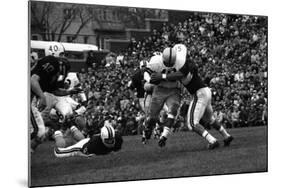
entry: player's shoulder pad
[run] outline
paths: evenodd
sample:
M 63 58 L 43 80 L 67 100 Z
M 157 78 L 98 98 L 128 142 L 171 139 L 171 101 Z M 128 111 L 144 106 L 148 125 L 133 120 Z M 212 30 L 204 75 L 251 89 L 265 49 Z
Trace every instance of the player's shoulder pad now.
M 151 58 L 148 64 L 147 63 L 147 68 L 151 69 L 152 71 L 156 71 L 160 68 L 163 63 L 162 56 L 159 56 L 158 55 L 151 57 Z

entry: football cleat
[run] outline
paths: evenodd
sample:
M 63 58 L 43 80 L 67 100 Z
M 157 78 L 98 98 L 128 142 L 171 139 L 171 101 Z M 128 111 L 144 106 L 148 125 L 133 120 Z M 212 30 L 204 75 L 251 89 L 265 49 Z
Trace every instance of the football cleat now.
M 142 137 L 142 141 L 141 139 L 142 144 L 147 144 L 146 138 L 144 137 Z
M 158 143 L 159 147 L 164 147 L 166 144 L 166 140 L 168 139 L 164 136 L 163 136 L 159 139 Z
M 230 144 L 233 140 L 234 139 L 233 136 L 230 136 L 225 139 L 224 140 L 224 145 L 225 147 L 230 145 Z
M 208 145 L 208 149 L 211 150 L 212 150 L 219 147 L 219 145 L 220 145 L 218 141 L 213 142 L 215 143 L 209 143 Z

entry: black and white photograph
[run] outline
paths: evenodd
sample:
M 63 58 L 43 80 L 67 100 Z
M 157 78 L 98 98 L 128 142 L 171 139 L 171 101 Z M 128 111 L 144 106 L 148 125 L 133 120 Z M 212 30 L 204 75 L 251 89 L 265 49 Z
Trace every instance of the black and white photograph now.
M 179 178 L 268 172 L 268 15 L 263 15 L 205 11 L 194 11 L 184 7 L 180 10 L 165 8 L 156 8 L 98 4 L 92 3 L 84 4 L 65 2 L 29 1 L 28 5 L 28 126 L 28 185 L 32 187 L 53 186 Z

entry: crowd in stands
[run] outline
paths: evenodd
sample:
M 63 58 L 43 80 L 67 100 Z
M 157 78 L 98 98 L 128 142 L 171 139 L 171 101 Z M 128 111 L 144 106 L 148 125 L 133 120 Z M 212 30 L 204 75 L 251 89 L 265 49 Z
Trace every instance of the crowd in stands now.
M 105 117 L 110 116 L 115 125 L 122 129 L 124 134 L 131 134 L 136 132 L 137 122 L 137 118 L 141 114 L 139 105 L 133 91 L 130 90 L 128 84 L 130 80 L 133 70 L 137 68 L 140 60 L 151 57 L 153 52 L 158 51 L 162 51 L 165 47 L 180 43 L 187 45 L 189 58 L 197 64 L 199 68 L 199 72 L 206 84 L 211 87 L 213 94 L 213 106 L 216 118 L 228 128 L 235 127 L 256 126 L 267 125 L 267 31 L 267 17 L 236 15 L 231 15 L 211 13 L 194 13 L 194 15 L 179 23 L 164 23 L 160 30 L 153 30 L 150 36 L 140 41 L 132 39 L 128 49 L 118 55 L 122 55 L 122 59 L 116 61 L 116 54 L 109 54 L 101 64 L 94 62 L 88 64 L 93 65 L 80 71 L 83 84 L 89 99 L 88 114 L 88 124 L 98 126 L 98 122 Z

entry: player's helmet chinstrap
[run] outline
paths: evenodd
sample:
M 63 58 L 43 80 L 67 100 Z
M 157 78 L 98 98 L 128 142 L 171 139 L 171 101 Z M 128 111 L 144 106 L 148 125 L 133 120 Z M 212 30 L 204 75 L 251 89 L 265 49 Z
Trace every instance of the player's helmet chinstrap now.
M 163 55 L 163 62 L 165 66 L 170 67 L 174 66 L 176 59 L 176 50 L 172 48 L 168 47 L 164 49 L 163 53 L 162 57 Z
M 115 144 L 115 132 L 114 128 L 110 125 L 106 125 L 102 127 L 101 130 L 101 138 L 104 145 L 109 148 L 113 148 Z

